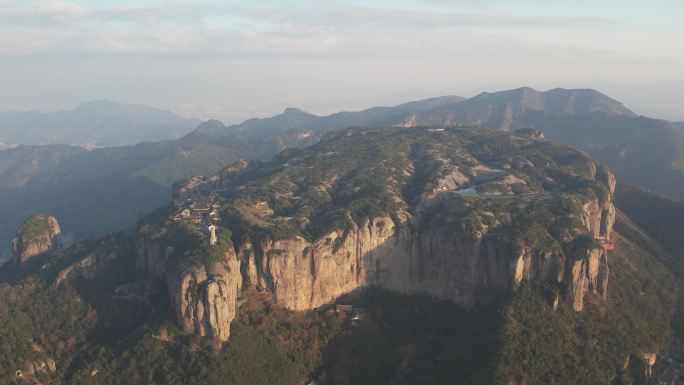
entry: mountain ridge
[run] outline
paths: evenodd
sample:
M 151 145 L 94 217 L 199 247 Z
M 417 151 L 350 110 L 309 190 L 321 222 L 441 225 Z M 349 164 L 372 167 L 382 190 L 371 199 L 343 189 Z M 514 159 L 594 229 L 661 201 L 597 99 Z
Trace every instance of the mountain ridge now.
M 619 102 L 593 89 L 572 89 L 556 88 L 541 92 L 529 87 L 522 87 L 517 89 L 495 92 L 484 92 L 470 98 L 466 98 L 450 95 L 431 98 L 401 104 L 391 107 L 376 107 L 354 112 L 339 112 L 324 116 L 315 115 L 296 108 L 288 108 L 282 113 L 269 118 L 250 119 L 242 123 L 225 127 L 226 133 L 248 131 L 257 127 L 260 133 L 269 130 L 310 129 L 322 132 L 354 126 L 407 126 L 411 120 L 415 119 L 414 125 L 430 125 L 434 122 L 422 121 L 420 115 L 438 114 L 441 110 L 466 109 L 483 102 L 494 103 L 517 104 L 521 107 L 558 114 L 582 114 L 594 112 L 601 112 L 613 116 L 625 116 L 634 117 L 638 116 Z M 453 125 L 459 121 L 448 122 L 443 119 L 440 125 Z M 463 118 L 462 124 L 477 124 Z M 486 124 L 487 128 L 503 128 Z M 299 120 L 287 120 L 296 115 Z M 221 134 L 219 129 L 210 133 Z M 286 120 L 288 125 L 282 125 Z
M 179 138 L 194 129 L 201 122 L 196 119 L 183 117 L 172 112 L 152 107 L 135 104 L 120 103 L 109 100 L 97 100 L 80 104 L 73 109 L 53 112 L 23 111 L 10 111 L 0 112 L 0 141 L 19 145 L 62 144 L 83 145 L 95 147 L 130 145 L 145 141 L 154 141 Z
M 262 135 L 270 135 L 290 130 L 304 131 L 309 130 L 314 131 L 320 134 L 330 131 L 354 126 L 375 125 L 381 125 L 389 118 L 407 111 L 422 110 L 446 104 L 458 103 L 467 99 L 462 97 L 453 95 L 447 95 L 403 103 L 390 107 L 373 107 L 359 111 L 342 111 L 326 116 L 319 116 L 293 107 L 287 108 L 281 113 L 268 118 L 256 118 L 247 120 L 242 123 L 229 126 L 205 128 L 206 132 L 219 135 L 227 135 L 238 132 L 245 133 L 251 137 Z

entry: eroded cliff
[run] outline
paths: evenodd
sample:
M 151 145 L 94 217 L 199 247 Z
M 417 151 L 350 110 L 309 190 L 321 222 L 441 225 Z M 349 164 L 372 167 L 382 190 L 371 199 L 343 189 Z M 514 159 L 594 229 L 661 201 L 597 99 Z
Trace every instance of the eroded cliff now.
M 468 309 L 478 303 L 486 303 L 518 287 L 522 280 L 540 280 L 561 285 L 567 288 L 568 300 L 576 311 L 582 311 L 586 293 L 591 292 L 604 298 L 607 294 L 609 269 L 606 253 L 600 243 L 580 244 L 569 243 L 567 251 L 562 248 L 552 250 L 525 245 L 519 250 L 512 250 L 510 241 L 499 234 L 482 231 L 465 234 L 438 228 L 417 230 L 396 225 L 389 216 L 364 220 L 360 225 L 352 224 L 351 228 L 333 231 L 312 242 L 300 237 L 283 240 L 265 239 L 258 243 L 258 247 L 241 247 L 246 258 L 245 281 L 272 292 L 277 303 L 292 310 L 307 310 L 332 302 L 341 295 L 363 286 L 372 285 L 409 294 L 425 294 L 453 301 Z M 601 216 L 591 212 L 586 215 Z M 594 229 L 589 227 L 588 232 L 593 233 Z
M 166 226 L 152 225 L 143 226 L 139 229 L 136 247 L 136 265 L 153 275 L 163 279 L 166 283 L 171 304 L 175 311 L 179 325 L 187 333 L 211 337 L 224 341 L 230 337 L 230 323 L 236 316 L 238 291 L 242 285 L 242 277 L 240 273 L 240 266 L 228 232 L 220 231 L 218 242 L 214 245 L 209 245 L 202 235 L 185 226 L 167 224 Z M 169 233 L 169 227 L 174 229 Z
M 235 318 L 237 306 L 237 297 L 240 284 L 237 260 L 234 254 L 228 254 L 225 261 L 212 263 L 211 266 L 198 266 L 185 270 L 180 271 L 167 277 L 169 292 L 180 325 L 185 332 L 205 336 L 213 337 L 225 341 L 230 337 L 230 323 Z

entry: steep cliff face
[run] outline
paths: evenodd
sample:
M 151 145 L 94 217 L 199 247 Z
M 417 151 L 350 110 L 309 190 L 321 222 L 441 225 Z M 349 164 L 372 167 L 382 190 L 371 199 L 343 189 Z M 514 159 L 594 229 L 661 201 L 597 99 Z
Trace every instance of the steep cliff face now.
M 292 310 L 307 310 L 333 301 L 341 295 L 361 287 L 372 285 L 409 294 L 425 294 L 452 301 L 466 308 L 470 308 L 478 303 L 486 303 L 501 295 L 516 289 L 523 280 L 537 280 L 564 285 L 568 290 L 568 301 L 577 312 L 582 310 L 586 294 L 592 292 L 605 299 L 607 293 L 609 270 L 606 252 L 598 245 L 581 246 L 569 255 L 561 249 L 552 251 L 535 249 L 527 246 L 512 255 L 506 240 L 480 232 L 466 235 L 437 229 L 416 231 L 405 228 L 397 230 L 390 216 L 367 220 L 349 230 L 332 232 L 311 243 L 300 237 L 279 241 L 263 240 L 255 253 L 247 253 L 247 269 L 243 270 L 247 280 L 271 291 L 277 303 Z M 600 217 L 603 207 L 596 207 L 596 211 L 584 212 L 593 217 Z M 596 228 L 588 228 L 590 233 L 600 233 L 600 221 L 595 221 Z M 613 227 L 608 227 L 602 235 L 608 237 Z
M 20 266 L 24 264 L 31 258 L 46 252 L 59 245 L 60 241 L 61 230 L 58 221 L 52 216 L 45 214 L 34 214 L 25 221 L 13 242 L 13 248 L 15 265 Z
M 237 297 L 241 282 L 238 263 L 234 253 L 227 253 L 224 261 L 214 263 L 210 266 L 196 266 L 178 272 L 167 277 L 169 294 L 177 316 L 178 322 L 185 332 L 202 336 L 208 336 L 224 341 L 230 337 L 230 324 L 235 317 L 237 306 Z
M 566 278 L 568 289 L 568 294 L 569 300 L 574 310 L 579 311 L 583 310 L 585 296 L 588 292 L 592 292 L 605 299 L 607 295 L 609 268 L 606 253 L 603 249 L 597 247 L 579 251 L 569 263 L 568 269 L 568 274 Z
M 240 260 L 240 268 L 243 283 L 243 287 L 253 287 L 259 289 L 263 289 L 266 285 L 263 279 L 263 274 L 258 273 L 256 257 L 253 246 L 250 242 L 245 242 L 240 247 L 237 254 Z
M 216 244 L 212 245 L 199 234 L 184 226 L 169 222 L 164 224 L 150 224 L 139 227 L 136 245 L 136 265 L 153 276 L 163 279 L 166 283 L 171 304 L 174 308 L 179 325 L 187 333 L 211 337 L 223 341 L 230 337 L 230 324 L 236 315 L 238 291 L 242 286 L 242 276 L 240 270 L 240 263 L 228 235 L 221 232 Z

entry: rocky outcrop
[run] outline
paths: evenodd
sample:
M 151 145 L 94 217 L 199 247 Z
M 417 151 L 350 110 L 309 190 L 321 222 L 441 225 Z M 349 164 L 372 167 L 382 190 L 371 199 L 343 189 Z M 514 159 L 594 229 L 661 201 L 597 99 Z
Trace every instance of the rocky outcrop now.
M 253 246 L 251 242 L 247 242 L 242 244 L 238 251 L 238 257 L 240 261 L 240 266 L 243 283 L 243 286 L 248 287 L 250 286 L 258 289 L 262 289 L 265 287 L 265 283 L 259 277 L 263 278 L 263 274 L 259 275 L 257 268 L 256 254 L 255 254 Z
M 236 314 L 238 290 L 243 286 L 240 263 L 230 240 L 225 237 L 217 237 L 217 242 L 210 245 L 207 239 L 183 227 L 167 227 L 156 224 L 145 224 L 138 229 L 135 254 L 137 267 L 153 276 L 166 282 L 170 300 L 180 326 L 187 333 L 211 337 L 223 341 L 230 337 L 230 325 Z
M 616 209 L 614 203 L 614 195 L 616 187 L 616 179 L 613 173 L 605 166 L 602 165 L 598 167 L 596 178 L 607 186 L 608 190 L 601 198 L 601 211 L 600 236 L 606 240 L 610 240 L 610 235 L 616 219 Z
M 25 221 L 13 242 L 13 248 L 15 265 L 21 266 L 34 257 L 47 252 L 60 245 L 60 240 L 61 230 L 58 221 L 52 216 L 45 214 L 34 214 Z
M 96 277 L 103 271 L 117 258 L 117 254 L 112 251 L 110 252 L 102 250 L 98 250 L 87 254 L 76 262 L 69 265 L 58 272 L 53 285 L 58 286 L 65 282 L 65 281 L 79 279 L 93 279 Z
M 41 384 L 39 378 L 42 379 L 47 375 L 53 374 L 57 369 L 56 362 L 50 357 L 38 359 L 32 362 L 25 362 L 23 366 L 15 372 L 16 383 L 22 383 Z
M 609 240 L 616 216 L 616 211 L 614 206 L 613 199 L 616 183 L 614 175 L 609 170 L 600 165 L 596 172 L 596 179 L 604 183 L 607 188 L 598 198 L 586 202 L 582 207 L 582 214 L 580 218 L 584 226 L 590 230 L 593 237 L 598 239 Z
M 588 249 L 583 249 L 577 253 L 569 263 L 569 267 L 567 279 L 569 300 L 575 311 L 583 311 L 585 294 L 592 292 L 605 299 L 607 295 L 608 277 L 609 270 L 606 252 L 600 246 Z
M 34 369 L 34 373 L 45 372 L 55 372 L 57 368 L 56 363 L 53 359 L 49 358 L 48 358 L 43 360 L 39 360 L 33 363 L 32 365 Z
M 624 366 L 624 369 L 628 370 L 635 382 L 635 384 L 648 384 L 653 374 L 653 369 L 657 360 L 657 354 L 652 352 L 645 352 L 641 353 L 633 353 L 627 356 Z
M 234 253 L 226 253 L 224 261 L 215 262 L 208 266 L 195 266 L 180 271 L 167 277 L 168 290 L 179 324 L 185 332 L 198 335 L 211 337 L 224 341 L 230 337 L 230 324 L 236 315 L 238 291 L 241 285 L 241 280 L 238 263 Z
M 522 128 L 514 131 L 514 134 L 518 136 L 524 136 L 529 137 L 536 140 L 542 141 L 546 140 L 545 139 L 543 132 L 537 129 L 531 128 Z

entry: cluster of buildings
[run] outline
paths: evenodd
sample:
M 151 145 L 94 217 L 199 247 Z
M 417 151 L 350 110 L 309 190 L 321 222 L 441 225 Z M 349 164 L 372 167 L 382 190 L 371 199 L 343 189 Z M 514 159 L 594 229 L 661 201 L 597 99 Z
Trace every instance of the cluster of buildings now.
M 215 193 L 210 193 L 207 197 L 189 198 L 182 202 L 179 211 L 174 214 L 172 218 L 178 222 L 184 221 L 189 223 L 200 224 L 211 222 L 215 222 L 219 220 L 219 210 L 220 206 L 218 203 L 219 194 Z
M 181 202 L 181 206 L 177 212 L 171 218 L 177 222 L 183 222 L 196 225 L 203 235 L 206 233 L 209 237 L 209 242 L 212 246 L 217 242 L 216 233 L 216 227 L 214 224 L 220 222 L 220 215 L 219 211 L 220 207 L 218 194 L 213 192 L 206 196 L 192 198 L 188 198 Z
M 350 304 L 341 304 L 339 303 L 332 306 L 327 307 L 327 311 L 328 313 L 337 315 L 340 318 L 344 320 L 350 321 L 352 326 L 357 326 L 359 322 L 366 318 L 366 312 L 364 308 L 355 307 Z

